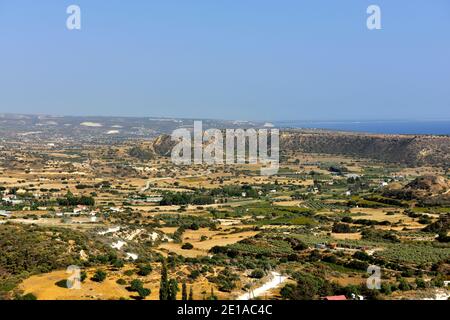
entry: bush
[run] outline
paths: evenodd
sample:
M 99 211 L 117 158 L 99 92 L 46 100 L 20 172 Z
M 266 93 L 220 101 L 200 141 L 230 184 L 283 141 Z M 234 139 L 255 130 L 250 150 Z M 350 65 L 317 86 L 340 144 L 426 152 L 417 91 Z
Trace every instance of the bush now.
M 332 228 L 332 232 L 335 233 L 350 233 L 354 232 L 354 229 L 349 226 L 348 224 L 342 223 L 335 223 Z
M 411 287 L 409 283 L 403 278 L 402 277 L 399 281 L 399 283 L 398 288 L 403 291 L 406 291 L 411 290 Z
M 366 252 L 360 251 L 358 251 L 354 253 L 353 258 L 358 259 L 364 261 L 370 261 L 371 259 L 371 258 Z
M 346 266 L 349 268 L 359 270 L 361 270 L 366 271 L 369 266 L 368 262 L 356 260 L 351 260 Z
M 126 280 L 125 280 L 121 278 L 117 280 L 116 283 L 120 285 L 126 285 Z
M 392 292 L 392 288 L 390 284 L 386 283 L 382 283 L 381 286 L 381 291 L 380 289 L 381 293 L 382 293 L 386 295 L 390 295 Z
M 425 283 L 424 279 L 420 278 L 416 278 L 415 281 L 417 288 L 423 289 L 426 288 L 426 281 Z

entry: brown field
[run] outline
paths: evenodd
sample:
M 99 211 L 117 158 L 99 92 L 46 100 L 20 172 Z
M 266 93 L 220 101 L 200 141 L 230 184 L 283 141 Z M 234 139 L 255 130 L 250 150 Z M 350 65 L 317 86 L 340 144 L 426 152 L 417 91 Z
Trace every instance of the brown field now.
M 158 247 L 161 249 L 178 254 L 185 257 L 193 257 L 206 256 L 211 248 L 218 245 L 223 246 L 235 243 L 246 238 L 252 237 L 258 233 L 257 231 L 247 231 L 236 233 L 230 233 L 224 230 L 212 231 L 205 228 L 197 230 L 187 230 L 183 235 L 182 239 L 183 243 L 189 242 L 195 247 L 190 250 L 185 250 L 181 248 L 182 244 L 170 242 L 171 243 L 163 243 Z M 209 238 L 207 240 L 201 241 L 200 239 L 203 235 Z
M 360 240 L 361 238 L 361 234 L 359 233 L 331 233 L 331 236 L 336 239 L 341 240 Z
M 132 280 L 138 278 L 144 282 L 144 287 L 149 288 L 152 292 L 145 300 L 159 300 L 160 267 L 155 263 L 153 272 L 146 277 L 138 277 L 134 275 L 130 277 L 123 274 L 124 270 L 130 270 L 129 265 L 118 271 L 107 270 L 107 278 L 103 283 L 98 283 L 90 280 L 96 269 L 88 269 L 88 277 L 81 285 L 81 289 L 68 289 L 58 287 L 55 283 L 61 280 L 65 280 L 69 274 L 62 270 L 52 272 L 40 275 L 32 276 L 24 281 L 19 285 L 19 289 L 25 293 L 32 293 L 40 300 L 107 300 L 132 299 L 136 296 L 136 292 L 130 292 L 126 289 L 127 285 L 120 285 L 115 282 L 121 278 L 126 280 L 128 284 Z M 214 293 L 220 299 L 229 299 L 231 294 L 218 291 L 216 286 L 208 281 L 204 276 L 199 276 L 194 283 L 187 283 L 188 291 L 192 285 L 194 300 L 200 300 L 209 295 L 213 287 Z M 187 275 L 189 271 L 186 267 L 182 267 L 175 273 L 169 274 L 169 277 L 173 277 L 178 278 L 177 273 L 181 272 Z M 179 290 L 177 299 L 181 301 L 181 283 L 179 283 Z

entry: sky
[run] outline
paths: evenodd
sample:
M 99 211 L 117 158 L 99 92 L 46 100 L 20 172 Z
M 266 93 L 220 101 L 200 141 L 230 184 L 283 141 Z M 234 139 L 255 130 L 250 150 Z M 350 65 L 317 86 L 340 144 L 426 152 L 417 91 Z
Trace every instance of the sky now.
M 20 113 L 66 115 L 141 116 L 261 120 L 317 120 L 450 119 L 450 0 L 348 0 L 342 1 L 326 0 L 107 0 L 0 0 L 0 113 Z M 81 30 L 67 30 L 67 7 L 73 3 L 81 7 Z M 367 30 L 367 6 L 375 4 L 381 8 L 381 30 Z

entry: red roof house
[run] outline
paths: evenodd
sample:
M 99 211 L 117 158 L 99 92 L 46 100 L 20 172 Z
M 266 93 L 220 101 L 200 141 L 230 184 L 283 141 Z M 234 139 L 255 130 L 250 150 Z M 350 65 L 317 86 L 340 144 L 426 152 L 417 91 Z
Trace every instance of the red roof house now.
M 346 296 L 344 295 L 338 295 L 336 296 L 327 296 L 323 299 L 326 300 L 347 300 Z

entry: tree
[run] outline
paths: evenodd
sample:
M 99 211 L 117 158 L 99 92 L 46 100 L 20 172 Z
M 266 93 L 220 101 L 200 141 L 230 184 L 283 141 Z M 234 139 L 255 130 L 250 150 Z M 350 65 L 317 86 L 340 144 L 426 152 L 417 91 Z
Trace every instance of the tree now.
M 142 264 L 140 265 L 139 265 L 137 273 L 140 276 L 145 276 L 149 275 L 152 271 L 152 268 L 150 264 Z
M 159 296 L 160 300 L 168 300 L 169 292 L 169 285 L 167 271 L 167 267 L 164 261 L 162 264 L 161 276 L 160 285 Z
M 321 296 L 333 294 L 334 289 L 332 285 L 326 280 L 316 276 L 310 274 L 304 273 L 300 273 L 295 276 L 298 284 L 288 284 L 283 287 L 280 292 L 284 299 L 297 300 L 312 300 L 319 296 Z
M 139 279 L 135 279 L 131 281 L 130 286 L 130 291 L 133 291 L 138 292 L 140 288 L 144 287 L 143 286 L 143 285 L 142 281 L 138 280 Z
M 187 287 L 185 282 L 183 282 L 182 285 L 182 300 L 188 300 L 187 293 Z
M 263 278 L 265 274 L 263 270 L 260 269 L 256 269 L 251 272 L 250 277 L 253 278 L 259 279 Z
M 398 286 L 400 290 L 405 291 L 407 291 L 411 289 L 410 285 L 404 278 L 400 278 L 402 279 L 399 279 L 399 286 Z
M 91 279 L 93 281 L 98 282 L 102 282 L 106 279 L 107 273 L 101 270 L 97 270 L 94 275 Z
M 181 248 L 184 250 L 189 250 L 193 249 L 193 245 L 190 243 L 187 243 L 183 244 Z
M 416 278 L 415 281 L 417 288 L 423 289 L 426 288 L 426 284 L 423 278 Z
M 191 285 L 190 287 L 188 300 L 193 300 L 193 288 Z
M 382 283 L 381 286 L 381 291 L 380 289 L 381 293 L 382 293 L 386 295 L 390 295 L 392 292 L 392 288 L 390 284 L 388 283 Z
M 80 274 L 80 281 L 83 282 L 84 282 L 87 277 L 87 273 L 84 271 L 83 270 Z
M 149 295 L 151 294 L 151 290 L 143 287 L 142 287 L 137 290 L 137 291 L 139 295 L 140 298 L 144 299 Z
M 215 289 L 211 288 L 211 292 L 209 298 L 207 299 L 212 300 L 218 300 L 217 296 L 214 294 L 214 290 Z
M 168 284 L 169 289 L 168 300 L 176 300 L 177 294 L 179 290 L 177 281 L 174 279 L 170 279 L 169 282 L 169 286 Z

